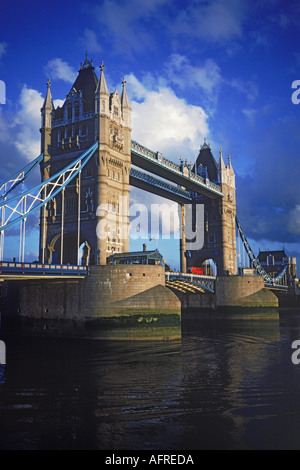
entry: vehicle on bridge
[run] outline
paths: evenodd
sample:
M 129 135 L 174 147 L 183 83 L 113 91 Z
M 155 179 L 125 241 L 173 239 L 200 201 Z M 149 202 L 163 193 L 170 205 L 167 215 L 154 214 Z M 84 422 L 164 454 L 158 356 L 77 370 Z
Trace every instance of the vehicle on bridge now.
M 193 266 L 188 268 L 188 273 L 195 274 L 203 275 L 203 269 L 204 268 L 198 267 Z

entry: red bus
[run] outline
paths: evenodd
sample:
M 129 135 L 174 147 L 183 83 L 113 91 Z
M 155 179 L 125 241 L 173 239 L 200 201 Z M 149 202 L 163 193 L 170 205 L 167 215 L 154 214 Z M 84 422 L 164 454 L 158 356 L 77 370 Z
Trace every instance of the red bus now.
M 199 267 L 196 267 L 192 266 L 194 267 L 189 267 L 188 269 L 188 273 L 199 274 L 199 275 L 203 275 L 203 268 Z

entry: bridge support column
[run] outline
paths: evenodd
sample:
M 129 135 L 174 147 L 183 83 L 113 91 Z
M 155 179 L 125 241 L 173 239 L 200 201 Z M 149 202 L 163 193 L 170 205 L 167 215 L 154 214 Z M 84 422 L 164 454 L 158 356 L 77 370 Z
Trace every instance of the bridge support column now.
M 182 204 L 180 207 L 181 226 L 180 241 L 180 271 L 184 274 L 187 270 L 186 250 L 186 246 L 185 225 L 185 206 Z

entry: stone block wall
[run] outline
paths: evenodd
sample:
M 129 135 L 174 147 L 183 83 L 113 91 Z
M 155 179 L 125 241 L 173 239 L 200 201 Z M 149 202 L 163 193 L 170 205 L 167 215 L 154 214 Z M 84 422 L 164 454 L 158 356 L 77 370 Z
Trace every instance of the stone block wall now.
M 7 293 L 4 302 L 4 314 L 15 315 L 30 318 L 40 318 L 79 320 L 100 318 L 151 312 L 180 315 L 181 309 L 181 303 L 174 293 L 165 287 L 165 274 L 164 267 L 160 266 L 128 265 L 119 265 L 115 266 L 89 266 L 89 274 L 85 279 L 77 280 L 51 280 L 25 281 L 13 284 L 11 289 L 8 281 Z
M 274 293 L 264 287 L 264 280 L 259 276 L 226 276 L 217 278 L 216 283 L 216 299 L 218 307 L 234 306 L 241 307 L 278 307 L 278 298 Z

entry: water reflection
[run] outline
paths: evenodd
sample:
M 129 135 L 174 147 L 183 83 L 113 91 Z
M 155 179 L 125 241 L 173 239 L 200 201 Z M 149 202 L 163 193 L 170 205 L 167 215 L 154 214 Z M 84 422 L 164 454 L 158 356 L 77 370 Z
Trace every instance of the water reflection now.
M 199 324 L 184 325 L 182 339 L 170 342 L 158 341 L 147 342 L 47 339 L 7 339 L 7 365 L 0 370 L 0 449 L 181 449 L 207 449 L 300 448 L 299 436 L 300 416 L 300 368 L 291 363 L 291 345 L 293 340 L 300 339 L 300 311 L 298 315 L 281 316 L 280 321 L 203 321 Z

